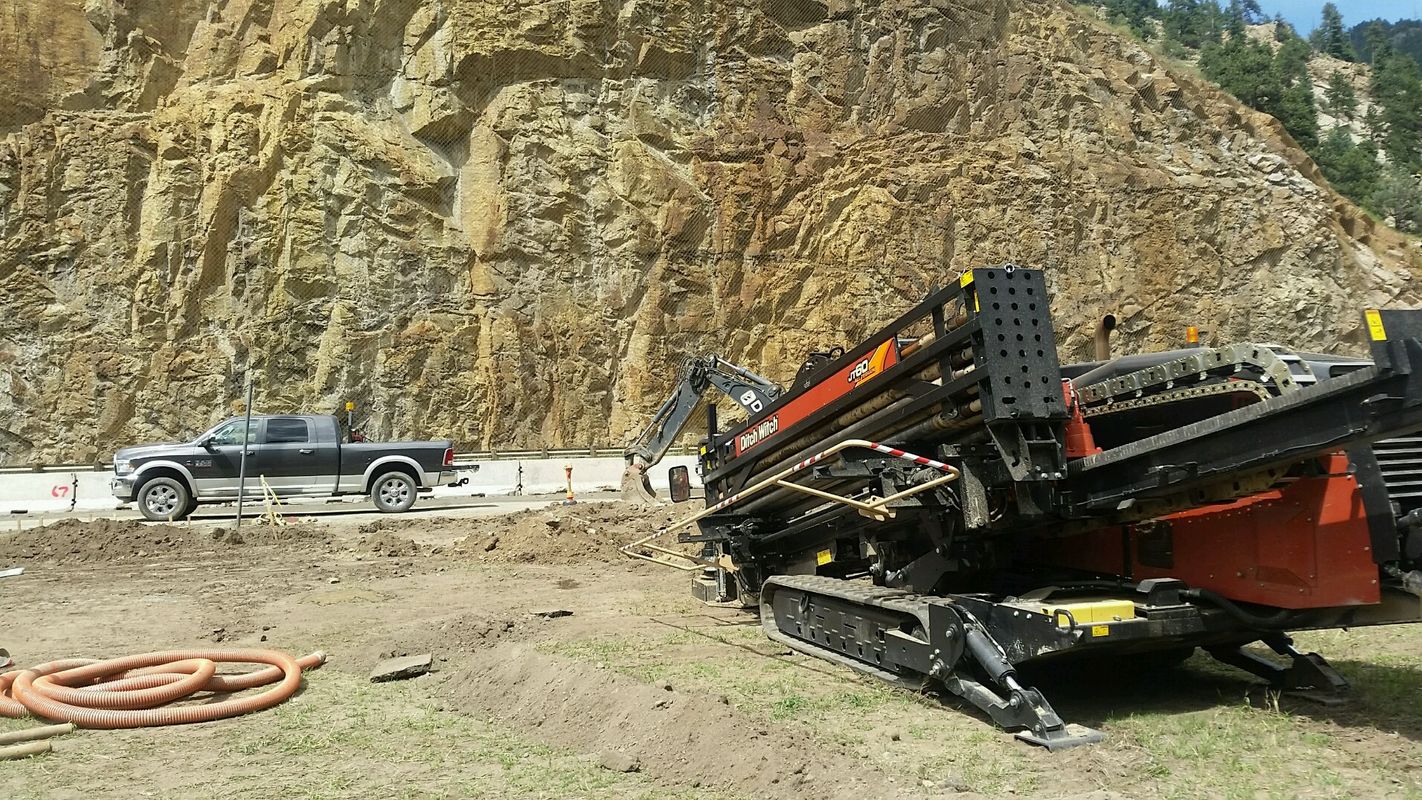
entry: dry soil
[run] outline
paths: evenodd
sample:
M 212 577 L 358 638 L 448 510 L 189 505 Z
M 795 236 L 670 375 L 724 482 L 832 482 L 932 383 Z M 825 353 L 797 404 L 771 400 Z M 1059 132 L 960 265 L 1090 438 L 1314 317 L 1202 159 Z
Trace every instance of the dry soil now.
M 685 575 L 621 557 L 616 547 L 673 519 L 673 512 L 599 504 L 462 520 L 392 518 L 358 528 L 309 522 L 284 528 L 244 527 L 241 536 L 198 526 L 67 522 L 0 536 L 0 566 L 26 565 L 24 576 L 0 579 L 6 610 L 0 641 L 21 663 L 223 643 L 330 652 L 330 664 L 308 675 L 303 693 L 276 710 L 220 723 L 130 732 L 83 732 L 58 741 L 53 754 L 0 767 L 0 794 L 16 798 L 209 797 L 782 798 L 999 797 L 1422 797 L 1421 629 L 1410 626 L 1302 635 L 1301 645 L 1324 652 L 1355 685 L 1347 705 L 1323 706 L 1267 693 L 1254 680 L 1197 656 L 1176 671 L 1152 673 L 1122 665 L 1036 677 L 1064 717 L 1106 731 L 1104 744 L 1053 754 L 1019 744 L 977 715 L 938 700 L 899 691 L 822 662 L 792 654 L 762 637 L 753 614 L 693 602 Z M 436 656 L 434 673 L 405 683 L 373 685 L 365 677 L 382 656 L 430 651 Z

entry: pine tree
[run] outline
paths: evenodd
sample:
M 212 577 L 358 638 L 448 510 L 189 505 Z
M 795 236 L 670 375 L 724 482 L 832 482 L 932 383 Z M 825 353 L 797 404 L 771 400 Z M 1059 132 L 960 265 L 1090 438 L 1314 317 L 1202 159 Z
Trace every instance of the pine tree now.
M 1308 78 L 1307 66 L 1311 56 L 1311 50 L 1307 42 L 1295 35 L 1282 42 L 1276 53 L 1277 68 L 1285 83 L 1292 85 L 1298 80 Z
M 1377 188 L 1372 195 L 1370 205 L 1379 213 L 1391 219 L 1394 226 L 1403 231 L 1414 232 L 1422 231 L 1422 186 L 1414 174 L 1401 166 L 1393 165 L 1384 171 L 1379 179 Z
M 1167 41 L 1192 50 L 1198 50 L 1206 45 L 1220 41 L 1220 25 L 1221 11 L 1216 0 L 1171 0 L 1161 12 L 1164 32 Z
M 1335 4 L 1329 2 L 1324 5 L 1322 13 L 1322 22 L 1310 37 L 1310 41 L 1316 51 L 1347 61 L 1355 61 L 1356 57 L 1351 41 L 1344 26 L 1342 16 Z
M 1333 187 L 1342 194 L 1366 205 L 1371 205 L 1373 195 L 1378 189 L 1381 169 L 1377 159 L 1377 148 L 1370 142 L 1355 144 L 1346 129 L 1340 127 L 1332 130 L 1323 140 L 1312 155 Z
M 1379 136 L 1391 162 L 1414 169 L 1422 167 L 1422 68 L 1411 57 L 1397 52 L 1384 42 L 1375 42 L 1374 47 L 1374 65 L 1372 79 L 1371 94 L 1381 108 L 1380 119 L 1369 120 L 1371 133 Z
M 1392 55 L 1394 51 L 1385 23 L 1381 20 L 1373 20 L 1367 27 L 1364 33 L 1364 38 L 1368 45 L 1369 63 L 1375 65 Z
M 1314 100 L 1312 82 L 1306 77 L 1284 90 L 1273 113 L 1302 147 L 1306 150 L 1312 150 L 1318 146 L 1318 131 L 1317 112 Z
M 1135 35 L 1147 40 L 1154 38 L 1156 30 L 1152 20 L 1160 12 L 1154 0 L 1105 0 L 1104 6 L 1113 21 L 1128 26 Z
M 1298 34 L 1291 24 L 1280 14 L 1276 14 L 1273 19 L 1274 27 L 1274 35 L 1275 41 L 1281 43 L 1297 37 Z
M 1284 88 L 1276 107 L 1271 113 L 1275 115 L 1295 139 L 1306 149 L 1311 150 L 1318 145 L 1317 111 L 1314 99 L 1313 86 L 1307 67 L 1311 52 L 1308 44 L 1300 38 L 1293 37 L 1280 45 L 1274 57 L 1274 65 L 1278 85 Z
M 1329 79 L 1329 85 L 1325 93 L 1325 106 L 1329 114 L 1339 119 L 1350 120 L 1355 116 L 1358 106 L 1358 100 L 1351 80 L 1341 70 L 1335 69 Z
M 1370 140 L 1376 144 L 1381 144 L 1386 138 L 1386 125 L 1378 107 L 1374 105 L 1369 107 L 1364 117 L 1364 127 Z
M 1296 36 L 1282 43 L 1276 52 L 1267 44 L 1253 40 L 1242 32 L 1243 24 L 1238 6 L 1231 6 L 1231 28 L 1239 28 L 1220 44 L 1208 46 L 1201 51 L 1200 66 L 1205 75 L 1248 106 L 1276 117 L 1300 144 L 1310 149 L 1318 145 L 1317 110 L 1314 103 L 1312 83 L 1307 72 L 1309 45 Z
M 1254 41 L 1243 35 L 1232 35 L 1221 44 L 1204 48 L 1201 53 L 1200 66 L 1205 75 L 1245 104 L 1271 114 L 1286 88 L 1279 83 L 1272 52 L 1268 46 Z
M 1243 10 L 1238 0 L 1232 0 L 1223 13 L 1223 27 L 1229 39 L 1236 39 L 1245 37 L 1247 24 Z

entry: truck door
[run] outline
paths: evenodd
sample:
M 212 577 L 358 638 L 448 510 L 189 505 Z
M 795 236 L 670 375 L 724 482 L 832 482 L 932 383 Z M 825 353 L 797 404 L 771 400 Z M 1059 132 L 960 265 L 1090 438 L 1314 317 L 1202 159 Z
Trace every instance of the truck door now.
M 320 442 L 309 419 L 298 417 L 272 417 L 267 419 L 262 442 L 254 459 L 249 462 L 249 473 L 264 476 L 269 486 L 280 495 L 327 493 L 334 491 L 335 478 L 335 442 Z
M 204 498 L 236 497 L 243 438 L 243 420 L 234 420 L 223 425 L 215 431 L 202 449 L 195 451 L 191 463 L 187 464 L 195 482 L 194 489 L 198 496 Z M 247 439 L 249 443 L 249 453 L 255 454 L 261 427 L 261 419 L 253 419 Z

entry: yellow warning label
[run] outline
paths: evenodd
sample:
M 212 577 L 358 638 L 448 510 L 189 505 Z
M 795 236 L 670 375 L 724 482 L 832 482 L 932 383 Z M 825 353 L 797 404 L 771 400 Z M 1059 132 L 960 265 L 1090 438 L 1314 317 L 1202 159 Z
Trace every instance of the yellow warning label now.
M 1040 606 L 1041 614 L 1049 615 L 1056 611 L 1059 627 L 1064 627 L 1070 623 L 1064 621 L 1069 617 L 1082 625 L 1115 621 L 1134 618 L 1136 616 L 1134 603 L 1129 600 L 1107 600 L 1105 601 L 1089 601 L 1068 604 L 1064 606 Z
M 969 270 L 960 277 L 960 287 L 966 289 L 974 284 L 974 278 L 973 271 Z M 980 304 L 974 289 L 973 293 L 974 307 L 975 312 L 981 312 Z
M 1365 317 L 1371 341 L 1387 341 L 1387 336 L 1380 314 L 1378 310 L 1369 309 L 1365 311 Z
M 816 557 L 817 565 L 823 566 L 830 563 L 834 560 L 832 550 L 826 549 L 817 552 Z
M 1097 625 L 1091 627 L 1091 633 L 1092 637 L 1104 637 L 1109 636 L 1110 630 L 1108 626 L 1104 625 Z

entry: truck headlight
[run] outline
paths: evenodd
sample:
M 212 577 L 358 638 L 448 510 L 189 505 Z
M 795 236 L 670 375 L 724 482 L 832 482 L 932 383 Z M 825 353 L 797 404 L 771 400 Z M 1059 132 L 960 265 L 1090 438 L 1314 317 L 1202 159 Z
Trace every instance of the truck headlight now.
M 132 473 L 134 470 L 134 464 L 132 460 L 128 461 L 115 462 L 115 475 L 126 475 Z

